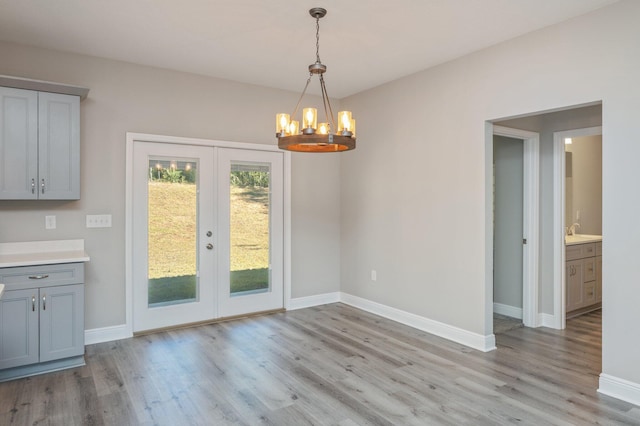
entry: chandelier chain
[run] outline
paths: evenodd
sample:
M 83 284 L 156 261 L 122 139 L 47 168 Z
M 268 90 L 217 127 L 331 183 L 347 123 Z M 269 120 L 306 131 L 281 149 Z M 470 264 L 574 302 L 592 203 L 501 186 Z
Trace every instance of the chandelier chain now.
M 319 55 L 319 22 L 320 18 L 318 17 L 316 17 L 316 55 L 317 63 L 321 63 Z

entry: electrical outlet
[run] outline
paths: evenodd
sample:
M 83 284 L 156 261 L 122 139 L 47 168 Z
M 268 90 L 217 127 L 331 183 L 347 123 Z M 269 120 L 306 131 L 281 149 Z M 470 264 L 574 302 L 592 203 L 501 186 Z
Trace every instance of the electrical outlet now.
M 112 217 L 109 213 L 105 215 L 86 215 L 86 228 L 108 228 L 112 226 Z
M 56 216 L 54 215 L 48 215 L 50 216 L 45 216 L 45 228 L 48 229 L 56 229 Z

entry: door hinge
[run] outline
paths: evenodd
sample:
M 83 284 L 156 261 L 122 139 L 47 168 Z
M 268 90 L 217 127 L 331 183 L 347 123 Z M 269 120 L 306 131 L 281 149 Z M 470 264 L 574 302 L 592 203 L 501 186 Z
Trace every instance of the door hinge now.
M 523 238 L 523 245 L 526 245 L 527 243 L 527 239 L 525 238 Z

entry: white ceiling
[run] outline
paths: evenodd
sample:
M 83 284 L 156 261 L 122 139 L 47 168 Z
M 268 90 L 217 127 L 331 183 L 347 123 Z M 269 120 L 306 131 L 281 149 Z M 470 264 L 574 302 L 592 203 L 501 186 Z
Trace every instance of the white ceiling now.
M 315 61 L 315 20 L 307 13 L 310 8 L 318 6 L 328 9 L 328 15 L 320 21 L 320 57 L 329 70 L 325 76 L 330 97 L 341 98 L 537 29 L 566 20 L 612 3 L 617 0 L 230 0 L 0 0 L 0 40 L 52 49 L 79 53 L 188 72 L 300 92 L 308 76 L 307 66 Z

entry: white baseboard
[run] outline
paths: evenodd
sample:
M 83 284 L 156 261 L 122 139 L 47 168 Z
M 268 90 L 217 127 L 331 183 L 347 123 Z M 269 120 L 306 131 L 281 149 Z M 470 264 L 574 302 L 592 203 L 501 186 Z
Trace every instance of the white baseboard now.
M 558 329 L 556 320 L 554 315 L 552 314 L 540 313 L 538 315 L 538 324 L 539 326 L 551 328 Z
M 345 293 L 341 293 L 340 298 L 341 302 L 372 313 L 438 336 L 484 352 L 492 351 L 496 349 L 495 340 L 495 336 L 492 334 L 486 336 L 475 333 L 414 314 Z
M 113 326 L 89 330 L 85 330 L 85 345 L 100 343 L 133 337 L 133 333 L 127 325 L 123 325 Z M 304 297 L 291 299 L 289 305 L 289 310 L 293 310 L 316 306 L 326 304 L 340 302 L 340 292 L 329 293 Z
M 132 337 L 133 335 L 132 331 L 124 323 L 123 325 L 113 326 L 96 329 L 85 330 L 85 345 L 87 345 L 105 342 L 123 339 Z
M 504 304 L 493 302 L 493 311 L 498 314 L 507 316 L 513 318 L 521 319 L 522 321 L 523 315 L 523 310 L 524 309 Z
M 294 310 L 317 306 L 325 304 L 336 303 L 340 301 L 340 292 L 331 292 L 333 293 L 328 293 L 304 297 L 296 298 L 290 300 L 288 310 Z
M 598 392 L 605 395 L 615 398 L 640 406 L 640 384 L 603 373 L 601 373 L 599 379 L 599 387 Z
M 333 292 L 322 294 L 297 298 L 290 300 L 288 310 L 294 310 L 327 304 L 341 302 L 372 313 L 415 328 L 484 352 L 496 350 L 495 336 L 491 334 L 485 336 L 427 318 L 342 292 Z M 125 324 L 122 325 L 100 328 L 85 331 L 85 341 L 86 345 L 128 338 L 133 336 L 131 329 Z

